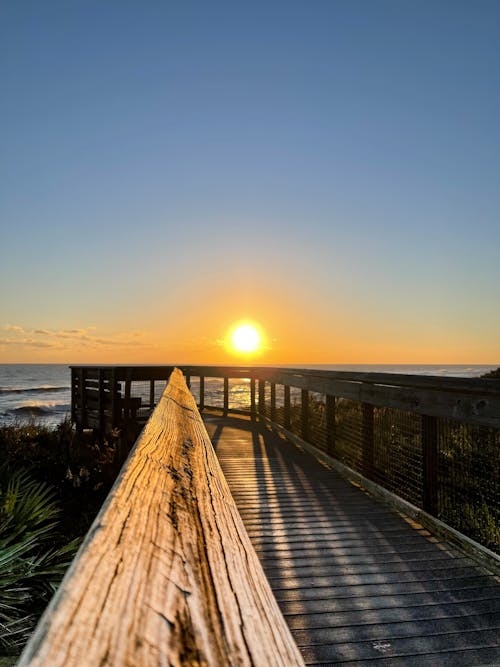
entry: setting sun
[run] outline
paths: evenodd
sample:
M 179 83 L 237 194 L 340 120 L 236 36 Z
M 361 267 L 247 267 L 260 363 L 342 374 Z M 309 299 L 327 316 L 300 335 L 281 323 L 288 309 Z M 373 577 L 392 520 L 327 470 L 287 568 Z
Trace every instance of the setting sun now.
M 245 354 L 251 354 L 259 351 L 262 346 L 262 340 L 261 335 L 257 327 L 249 323 L 239 323 L 234 326 L 229 335 L 229 347 L 235 352 Z

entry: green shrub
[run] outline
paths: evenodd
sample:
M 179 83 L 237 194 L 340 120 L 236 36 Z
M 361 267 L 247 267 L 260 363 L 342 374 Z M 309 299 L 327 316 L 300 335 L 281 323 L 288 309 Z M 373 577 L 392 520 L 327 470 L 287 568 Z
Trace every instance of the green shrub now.
M 56 500 L 56 492 L 50 485 L 36 480 L 25 470 L 15 469 L 5 463 L 0 466 L 0 650 L 4 653 L 18 649 L 25 643 L 43 609 L 53 594 L 77 548 L 78 540 L 72 540 L 62 546 L 53 546 L 61 542 L 61 537 L 58 533 L 60 508 Z

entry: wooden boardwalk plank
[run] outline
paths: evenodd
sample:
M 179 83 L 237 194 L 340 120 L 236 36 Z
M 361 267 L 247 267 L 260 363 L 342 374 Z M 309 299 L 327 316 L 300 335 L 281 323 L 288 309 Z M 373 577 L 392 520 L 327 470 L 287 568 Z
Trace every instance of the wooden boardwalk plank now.
M 248 532 L 280 607 L 307 664 L 314 665 L 356 664 L 365 665 L 500 665 L 500 584 L 493 575 L 470 558 L 421 527 L 378 502 L 294 444 L 285 441 L 259 424 L 244 418 L 206 414 L 204 418 L 222 468 Z

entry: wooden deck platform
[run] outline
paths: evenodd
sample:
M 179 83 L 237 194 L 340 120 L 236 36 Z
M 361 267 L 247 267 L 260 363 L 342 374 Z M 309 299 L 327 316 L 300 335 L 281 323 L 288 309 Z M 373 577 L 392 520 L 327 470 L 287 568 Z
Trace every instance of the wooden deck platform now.
M 221 465 L 246 527 L 282 611 L 306 663 L 312 665 L 358 664 L 367 665 L 500 665 L 500 584 L 497 578 L 459 551 L 366 494 L 297 446 L 283 440 L 260 424 L 243 417 L 224 417 L 208 413 L 203 416 Z

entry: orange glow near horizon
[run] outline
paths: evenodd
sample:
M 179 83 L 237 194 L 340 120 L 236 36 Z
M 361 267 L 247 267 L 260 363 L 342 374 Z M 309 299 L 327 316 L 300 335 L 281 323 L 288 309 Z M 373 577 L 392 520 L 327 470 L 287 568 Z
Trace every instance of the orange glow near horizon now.
M 418 327 L 415 320 L 399 317 L 397 313 L 379 312 L 380 306 L 360 310 L 340 293 L 330 300 L 328 310 L 324 306 L 325 297 L 318 290 L 311 292 L 295 282 L 286 293 L 283 285 L 270 274 L 261 282 L 234 274 L 231 282 L 216 273 L 209 281 L 209 298 L 201 299 L 197 281 L 183 285 L 182 297 L 172 301 L 167 309 L 154 307 L 147 301 L 134 303 L 133 311 L 122 311 L 119 316 L 107 313 L 105 317 L 87 313 L 55 319 L 34 310 L 29 319 L 13 319 L 0 324 L 0 363 L 137 364 L 252 364 L 305 366 L 311 364 L 472 364 L 498 365 L 498 341 L 494 326 L 474 336 L 467 324 L 448 326 L 423 320 Z M 244 325 L 254 326 L 259 333 L 260 345 L 253 352 L 238 350 L 231 343 L 231 336 L 237 328 Z M 159 292 L 152 301 L 156 304 L 162 297 Z

